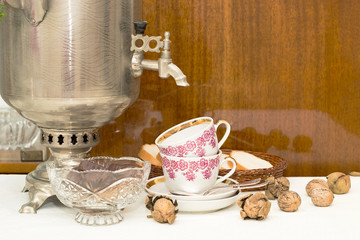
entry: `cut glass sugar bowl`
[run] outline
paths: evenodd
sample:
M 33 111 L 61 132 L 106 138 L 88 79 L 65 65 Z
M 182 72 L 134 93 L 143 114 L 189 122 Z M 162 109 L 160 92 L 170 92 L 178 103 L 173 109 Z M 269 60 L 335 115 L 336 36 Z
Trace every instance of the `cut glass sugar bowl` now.
M 40 135 L 40 130 L 35 124 L 28 120 L 24 118 L 14 109 L 5 103 L 0 96 L 0 150 L 13 150 L 23 148 L 28 148 L 32 146 Z
M 150 163 L 131 157 L 114 158 L 106 157 L 92 157 L 94 158 L 83 159 L 77 167 L 70 168 L 58 167 L 54 161 L 48 162 L 47 169 L 52 187 L 60 201 L 65 205 L 74 208 L 79 212 L 76 215 L 75 220 L 79 223 L 87 225 L 108 225 L 118 223 L 122 220 L 120 211 L 127 206 L 137 201 L 144 188 L 150 172 Z

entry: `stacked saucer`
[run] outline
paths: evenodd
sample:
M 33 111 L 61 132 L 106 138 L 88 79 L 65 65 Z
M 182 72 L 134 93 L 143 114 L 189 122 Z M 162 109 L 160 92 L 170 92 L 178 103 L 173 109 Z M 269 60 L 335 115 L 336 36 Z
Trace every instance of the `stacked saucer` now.
M 146 191 L 150 194 L 167 196 L 177 201 L 179 211 L 186 212 L 209 212 L 219 210 L 230 206 L 235 203 L 239 196 L 241 194 L 239 190 L 234 189 L 230 188 L 230 185 L 239 183 L 234 180 L 229 178 L 223 182 L 219 184 L 215 187 L 224 186 L 224 188 L 217 188 L 205 195 L 199 194 L 180 195 L 171 193 L 168 188 L 166 184 L 165 185 L 166 180 L 164 176 L 160 176 L 151 179 L 147 181 L 146 187 Z

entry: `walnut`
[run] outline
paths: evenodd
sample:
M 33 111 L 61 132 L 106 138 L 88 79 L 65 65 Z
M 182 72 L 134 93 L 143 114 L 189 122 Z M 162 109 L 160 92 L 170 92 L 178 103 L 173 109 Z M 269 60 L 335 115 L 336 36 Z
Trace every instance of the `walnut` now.
M 321 188 L 314 188 L 311 192 L 310 194 L 311 198 L 312 201 L 315 206 L 324 207 L 330 206 L 333 201 L 334 197 L 333 192 L 328 188 L 323 187 Z
M 243 219 L 251 219 L 262 220 L 266 218 L 270 210 L 271 206 L 271 204 L 268 199 L 263 193 L 258 192 L 254 194 L 249 194 L 239 199 L 238 199 L 237 203 L 238 205 L 241 209 L 240 214 Z
M 176 214 L 178 211 L 176 208 L 178 204 L 176 200 L 173 202 L 171 198 L 164 196 L 160 196 L 148 195 L 145 202 L 146 207 L 150 210 L 151 210 L 151 215 L 148 216 L 148 218 L 153 218 L 158 222 L 163 223 L 167 223 L 171 224 L 175 222 Z
M 289 180 L 285 177 L 280 177 L 275 179 L 274 177 L 270 177 L 265 180 L 269 182 L 265 190 L 265 195 L 269 198 L 267 199 L 273 200 L 278 197 L 281 192 L 289 190 L 290 186 L 290 184 Z
M 306 191 L 309 196 L 310 196 L 311 191 L 316 188 L 321 188 L 323 187 L 328 188 L 328 185 L 326 181 L 322 179 L 314 179 L 310 181 L 306 186 Z
M 324 207 L 330 206 L 333 201 L 334 197 L 333 193 L 330 189 L 327 182 L 321 179 L 313 179 L 307 184 L 306 189 L 306 190 L 312 201 L 315 206 Z
M 353 171 L 348 174 L 351 176 L 360 176 L 360 172 L 358 171 Z
M 297 211 L 301 203 L 301 199 L 299 195 L 295 192 L 293 191 L 283 191 L 278 197 L 278 205 L 281 210 L 287 212 L 293 212 Z
M 336 194 L 343 194 L 347 193 L 350 189 L 351 185 L 350 176 L 340 172 L 334 172 L 327 176 L 327 183 L 332 192 Z

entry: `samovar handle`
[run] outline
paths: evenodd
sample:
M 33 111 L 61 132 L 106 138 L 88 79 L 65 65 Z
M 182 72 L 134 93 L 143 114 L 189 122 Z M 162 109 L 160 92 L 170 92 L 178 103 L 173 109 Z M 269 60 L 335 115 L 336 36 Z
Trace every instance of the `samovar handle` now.
M 2 3 L 3 2 L 14 8 L 22 9 L 26 19 L 28 20 L 31 25 L 35 27 L 39 25 L 44 19 L 48 8 L 48 0 L 2 0 Z

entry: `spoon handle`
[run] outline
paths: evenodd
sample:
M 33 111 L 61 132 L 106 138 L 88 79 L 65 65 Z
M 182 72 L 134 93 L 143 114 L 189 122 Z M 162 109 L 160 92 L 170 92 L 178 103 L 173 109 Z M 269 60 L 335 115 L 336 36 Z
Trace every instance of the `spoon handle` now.
M 256 179 L 245 181 L 239 182 L 238 184 L 234 184 L 234 185 L 241 186 L 246 186 L 253 185 L 259 183 L 260 183 L 261 179 L 262 178 L 256 178 Z
M 245 185 L 247 186 L 241 185 L 236 185 L 238 184 L 233 185 L 229 185 L 231 186 L 235 189 L 240 190 L 250 189 L 262 187 L 267 185 L 268 183 L 268 181 L 266 181 L 261 183 L 250 185 Z
M 250 186 L 254 185 L 258 183 L 260 183 L 261 179 L 262 178 L 255 178 L 257 179 L 242 181 L 243 182 L 238 182 L 237 184 L 221 185 L 216 185 L 214 186 L 210 189 L 208 190 L 211 190 L 219 188 L 224 188 L 233 186 L 240 187 Z
M 208 195 L 217 191 L 217 190 L 224 189 L 233 189 L 241 191 L 243 190 L 259 188 L 260 187 L 266 186 L 268 183 L 266 180 L 265 182 L 254 184 L 249 184 L 245 185 L 241 184 L 235 184 L 224 186 L 218 186 L 214 188 L 208 190 L 201 195 Z

